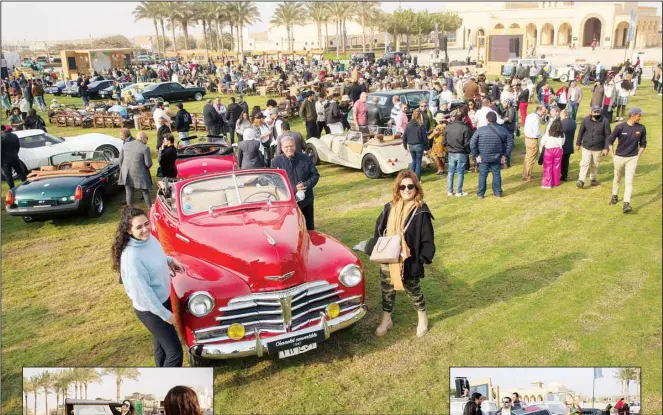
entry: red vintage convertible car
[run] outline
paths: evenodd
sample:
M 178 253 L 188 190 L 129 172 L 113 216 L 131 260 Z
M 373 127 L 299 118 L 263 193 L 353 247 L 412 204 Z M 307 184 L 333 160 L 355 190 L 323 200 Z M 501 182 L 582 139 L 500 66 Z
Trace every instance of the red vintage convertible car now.
M 231 145 L 224 141 L 216 142 L 201 142 L 182 147 L 178 142 L 178 154 L 176 164 L 179 178 L 186 178 L 203 175 L 211 173 L 232 170 L 237 165 L 236 158 Z M 193 136 L 188 139 L 193 140 L 200 138 L 196 136 Z M 221 137 L 212 137 L 208 136 L 204 138 L 223 138 Z
M 263 169 L 220 172 L 203 176 L 160 181 L 156 201 L 150 211 L 151 230 L 167 253 L 182 262 L 186 269 L 172 279 L 171 299 L 178 329 L 188 348 L 192 366 L 209 365 L 211 360 L 269 354 L 284 358 L 314 349 L 334 332 L 349 326 L 361 319 L 366 314 L 364 272 L 360 260 L 347 248 L 338 241 L 321 233 L 306 230 L 304 219 L 295 201 L 294 193 L 284 172 L 280 170 Z

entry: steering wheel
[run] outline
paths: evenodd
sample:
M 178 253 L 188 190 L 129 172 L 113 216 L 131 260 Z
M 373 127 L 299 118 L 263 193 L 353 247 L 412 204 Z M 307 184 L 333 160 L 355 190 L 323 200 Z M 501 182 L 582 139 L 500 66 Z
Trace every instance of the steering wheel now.
M 59 164 L 57 170 L 68 170 L 72 169 L 72 162 L 63 162 Z
M 271 198 L 272 197 L 274 197 L 274 195 L 272 192 L 266 191 L 261 191 L 254 193 L 249 196 L 245 199 L 244 198 L 244 202 L 247 202 L 255 196 L 260 195 L 266 195 Z

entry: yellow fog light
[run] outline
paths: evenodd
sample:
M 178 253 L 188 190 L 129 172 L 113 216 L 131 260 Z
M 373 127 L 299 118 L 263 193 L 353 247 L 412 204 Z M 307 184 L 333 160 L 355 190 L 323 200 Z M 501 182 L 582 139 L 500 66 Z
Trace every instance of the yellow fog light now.
M 244 337 L 245 333 L 245 329 L 241 324 L 237 323 L 231 325 L 228 329 L 227 334 L 228 332 L 228 337 L 232 339 L 233 340 L 239 340 Z
M 327 306 L 327 316 L 331 318 L 337 318 L 340 313 L 340 307 L 337 303 L 333 303 Z

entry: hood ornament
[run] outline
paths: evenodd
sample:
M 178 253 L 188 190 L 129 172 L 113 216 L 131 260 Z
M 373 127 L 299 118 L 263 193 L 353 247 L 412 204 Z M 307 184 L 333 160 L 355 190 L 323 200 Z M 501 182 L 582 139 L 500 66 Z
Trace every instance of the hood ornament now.
M 269 234 L 265 231 L 263 231 L 263 232 L 267 239 L 270 245 L 275 246 L 276 244 L 276 240 Z
M 280 282 L 286 280 L 290 278 L 294 275 L 295 272 L 293 271 L 290 272 L 285 274 L 281 276 L 267 276 L 264 278 L 271 281 L 275 281 Z

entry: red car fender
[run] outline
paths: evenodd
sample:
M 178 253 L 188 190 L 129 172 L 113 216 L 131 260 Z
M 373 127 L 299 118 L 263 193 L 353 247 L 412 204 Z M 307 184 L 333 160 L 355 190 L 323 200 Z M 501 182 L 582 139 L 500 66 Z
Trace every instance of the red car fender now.
M 235 155 L 197 157 L 186 159 L 176 160 L 177 174 L 177 178 L 188 178 L 213 173 L 233 170 L 237 165 L 237 161 Z
M 238 296 L 250 294 L 251 290 L 243 280 L 228 270 L 190 256 L 182 254 L 173 253 L 173 257 L 183 264 L 186 272 L 176 274 L 171 280 L 171 301 L 181 336 L 186 340 L 187 345 L 193 345 L 192 330 L 213 326 L 219 323 L 213 318 L 220 314 L 214 311 L 219 307 L 227 305 L 228 300 Z M 188 312 L 187 303 L 190 296 L 197 291 L 207 291 L 216 301 L 213 311 L 203 317 L 196 317 Z M 221 299 L 227 299 L 221 304 L 216 300 Z

